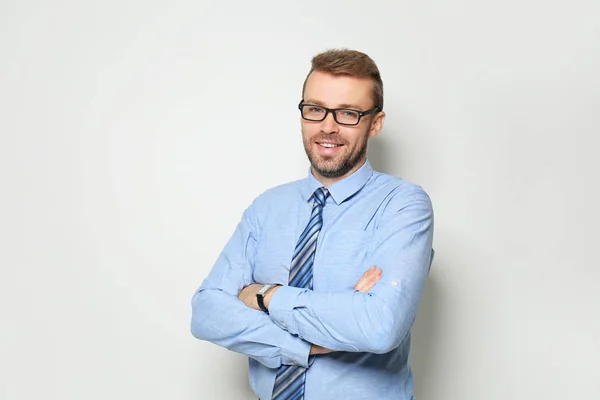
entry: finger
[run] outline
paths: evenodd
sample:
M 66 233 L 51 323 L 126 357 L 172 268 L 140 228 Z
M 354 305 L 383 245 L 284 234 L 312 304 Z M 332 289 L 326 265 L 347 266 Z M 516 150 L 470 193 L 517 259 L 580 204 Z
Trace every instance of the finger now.
M 377 266 L 372 266 L 368 269 L 367 269 L 359 279 L 354 288 L 354 290 L 358 290 L 364 292 L 370 290 L 373 286 L 381 277 L 382 269 L 375 267 Z
M 371 281 L 377 279 L 381 277 L 382 271 L 380 270 L 375 270 L 371 271 L 367 272 L 369 273 L 365 273 L 361 279 L 362 279 L 365 281 Z
M 361 278 L 368 279 L 373 277 L 377 275 L 377 270 L 374 266 L 364 272 Z
M 369 286 L 370 286 L 370 279 L 365 278 L 361 278 L 355 287 L 355 290 L 358 290 L 362 292 L 366 292 L 367 291 Z
M 363 274 L 359 279 L 356 284 L 355 287 L 356 288 L 359 286 L 364 284 L 366 280 L 370 277 L 375 274 L 375 267 L 372 267 L 363 273 Z
M 372 284 L 367 284 L 362 286 L 358 289 L 357 290 L 363 293 L 367 293 L 372 289 L 374 285 Z
M 381 275 L 378 275 L 373 278 L 367 281 L 365 285 L 363 285 L 364 290 L 367 292 L 371 290 L 380 279 L 381 281 Z
M 363 274 L 363 276 L 367 275 L 376 271 L 376 266 L 371 266 L 370 268 L 366 270 Z
M 366 280 L 362 278 L 357 282 L 357 283 L 354 288 L 356 290 L 362 291 L 366 284 Z

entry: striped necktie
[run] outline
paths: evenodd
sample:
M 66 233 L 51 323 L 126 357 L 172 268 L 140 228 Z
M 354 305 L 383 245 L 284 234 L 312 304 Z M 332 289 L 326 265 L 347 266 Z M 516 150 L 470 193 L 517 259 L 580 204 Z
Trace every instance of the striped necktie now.
M 329 192 L 324 186 L 315 191 L 313 195 L 314 201 L 309 223 L 301 234 L 294 251 L 289 276 L 289 286 L 312 289 L 313 275 L 313 265 L 318 236 L 322 226 L 322 211 Z M 272 400 L 304 400 L 304 385 L 306 377 L 306 369 L 300 366 L 288 365 L 281 365 L 277 371 L 272 398 Z

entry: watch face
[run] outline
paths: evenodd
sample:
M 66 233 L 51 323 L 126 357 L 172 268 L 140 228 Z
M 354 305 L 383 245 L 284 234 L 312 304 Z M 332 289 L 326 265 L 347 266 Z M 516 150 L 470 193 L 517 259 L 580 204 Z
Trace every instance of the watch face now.
M 269 284 L 268 284 L 264 286 L 257 292 L 257 294 L 262 296 L 274 285 Z

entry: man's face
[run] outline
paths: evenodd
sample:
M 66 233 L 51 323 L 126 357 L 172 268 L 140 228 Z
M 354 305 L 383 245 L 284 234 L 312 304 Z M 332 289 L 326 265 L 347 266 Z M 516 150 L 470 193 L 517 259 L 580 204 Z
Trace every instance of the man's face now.
M 329 184 L 348 176 L 359 168 L 366 158 L 367 142 L 369 138 L 378 134 L 382 127 L 385 114 L 379 113 L 363 116 L 357 126 L 346 126 L 336 123 L 330 112 L 323 121 L 318 122 L 308 121 L 301 118 L 303 141 L 306 153 L 312 165 L 313 173 L 317 179 L 324 180 Z M 323 72 L 315 71 L 307 79 L 304 94 L 304 103 L 315 104 L 330 108 L 348 108 L 365 111 L 374 107 L 372 95 L 372 80 L 345 76 L 335 76 Z

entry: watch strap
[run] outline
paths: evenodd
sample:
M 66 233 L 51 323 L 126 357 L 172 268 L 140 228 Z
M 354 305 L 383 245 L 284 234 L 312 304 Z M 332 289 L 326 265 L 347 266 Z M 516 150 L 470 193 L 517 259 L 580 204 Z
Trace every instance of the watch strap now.
M 275 287 L 281 285 L 275 284 L 265 284 L 259 291 L 256 295 L 259 308 L 263 311 L 268 314 L 268 310 L 265 306 L 264 301 L 264 296 L 271 290 Z

